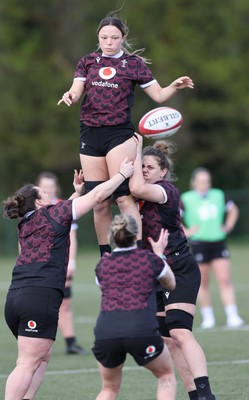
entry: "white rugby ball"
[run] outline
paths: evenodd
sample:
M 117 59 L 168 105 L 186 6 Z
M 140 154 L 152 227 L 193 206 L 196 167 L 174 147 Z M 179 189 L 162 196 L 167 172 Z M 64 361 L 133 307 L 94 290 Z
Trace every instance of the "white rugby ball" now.
M 139 126 L 138 127 L 139 131 L 144 137 L 152 139 L 161 139 L 166 138 L 176 133 L 183 123 L 183 119 L 181 113 L 177 110 L 173 108 L 169 107 L 159 107 L 148 112 L 143 116 L 139 122 Z

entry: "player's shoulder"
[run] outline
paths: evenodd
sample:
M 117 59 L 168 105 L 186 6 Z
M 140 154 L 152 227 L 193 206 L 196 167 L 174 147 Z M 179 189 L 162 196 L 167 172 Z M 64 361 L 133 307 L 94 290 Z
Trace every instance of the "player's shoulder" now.
M 224 195 L 224 191 L 222 189 L 216 188 L 211 188 L 210 191 L 210 193 Z
M 85 62 L 90 62 L 94 61 L 98 59 L 100 59 L 101 55 L 100 53 L 96 52 L 90 52 L 92 53 L 87 53 L 87 54 L 82 56 L 79 60 L 79 64 L 81 62 L 87 63 Z
M 179 193 L 179 189 L 171 182 L 166 180 L 161 180 L 163 181 L 159 181 L 154 184 L 156 184 L 163 187 L 163 188 L 166 192 L 171 191 L 171 192 L 175 192 Z
M 127 61 L 135 63 L 139 65 L 146 65 L 143 59 L 142 58 L 142 57 L 135 53 L 132 53 L 124 52 L 122 56 L 119 58 L 123 59 L 127 60 Z

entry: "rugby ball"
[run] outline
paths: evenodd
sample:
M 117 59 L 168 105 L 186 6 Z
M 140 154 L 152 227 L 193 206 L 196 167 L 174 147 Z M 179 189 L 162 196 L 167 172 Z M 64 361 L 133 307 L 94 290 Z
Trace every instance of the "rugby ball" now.
M 179 129 L 183 123 L 183 119 L 181 113 L 177 110 L 173 108 L 169 107 L 159 107 L 148 112 L 143 116 L 139 122 L 138 128 L 140 133 L 146 138 L 155 139 L 161 139 L 166 138 L 176 133 Z

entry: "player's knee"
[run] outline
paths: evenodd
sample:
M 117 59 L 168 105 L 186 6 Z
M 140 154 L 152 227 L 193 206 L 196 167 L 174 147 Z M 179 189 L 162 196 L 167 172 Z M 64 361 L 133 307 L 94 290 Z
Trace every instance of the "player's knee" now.
M 171 388 L 172 391 L 176 391 L 177 383 L 174 372 L 170 373 L 163 374 L 161 377 L 158 378 L 158 389 L 163 388 Z

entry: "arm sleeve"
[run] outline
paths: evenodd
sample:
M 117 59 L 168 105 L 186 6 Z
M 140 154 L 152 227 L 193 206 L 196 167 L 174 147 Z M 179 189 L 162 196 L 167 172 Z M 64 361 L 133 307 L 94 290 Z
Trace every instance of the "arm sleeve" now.
M 160 274 L 157 276 L 157 279 L 159 279 L 166 274 L 167 268 L 168 268 L 168 264 L 164 261 L 163 260 L 164 264 L 164 267 Z
M 49 208 L 47 210 L 52 218 L 59 224 L 63 226 L 67 225 L 70 221 L 71 224 L 73 218 L 72 213 L 72 200 L 63 200 Z
M 72 202 L 72 217 L 73 221 L 76 221 L 77 219 L 76 214 L 75 199 L 73 199 Z
M 155 185 L 160 188 L 164 196 L 164 201 L 163 202 L 159 202 L 159 204 L 165 204 L 167 201 L 167 194 L 165 189 L 160 185 Z
M 85 58 L 82 58 L 77 64 L 75 69 L 74 76 L 74 80 L 86 81 L 87 73 L 85 65 Z
M 137 68 L 138 74 L 137 81 L 139 85 L 141 88 L 145 88 L 151 85 L 157 81 L 153 76 L 150 70 L 143 60 L 139 57 L 137 55 Z

